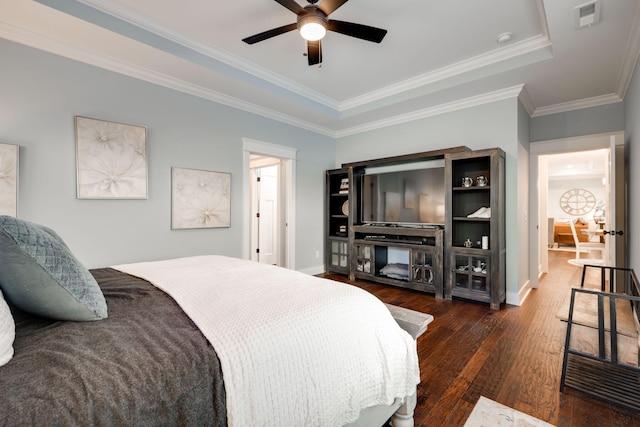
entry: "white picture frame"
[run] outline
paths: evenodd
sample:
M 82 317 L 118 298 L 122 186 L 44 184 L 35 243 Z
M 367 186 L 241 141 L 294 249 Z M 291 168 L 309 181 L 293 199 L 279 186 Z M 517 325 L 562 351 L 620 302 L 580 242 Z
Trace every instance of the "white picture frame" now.
M 0 215 L 5 215 L 17 217 L 18 197 L 19 163 L 19 145 L 0 143 Z
M 230 212 L 231 203 L 230 199 L 231 177 L 230 173 L 172 167 L 172 205 L 171 228 L 176 229 L 226 228 L 230 227 Z
M 147 158 L 146 127 L 124 124 L 108 121 L 76 116 L 75 121 L 76 135 L 77 199 L 148 199 L 148 173 Z

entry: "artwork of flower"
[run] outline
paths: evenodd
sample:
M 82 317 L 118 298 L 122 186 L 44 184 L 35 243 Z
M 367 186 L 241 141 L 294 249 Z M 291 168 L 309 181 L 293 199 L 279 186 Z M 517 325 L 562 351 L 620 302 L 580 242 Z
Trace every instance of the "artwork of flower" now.
M 77 157 L 77 197 L 91 199 L 148 199 L 146 145 L 146 127 L 129 125 L 81 117 L 76 117 Z
M 18 165 L 19 146 L 15 145 L 0 143 L 0 215 L 17 216 L 17 199 Z
M 178 168 L 173 167 L 172 172 L 172 229 L 213 228 L 230 227 L 230 181 L 231 175 L 227 173 Z

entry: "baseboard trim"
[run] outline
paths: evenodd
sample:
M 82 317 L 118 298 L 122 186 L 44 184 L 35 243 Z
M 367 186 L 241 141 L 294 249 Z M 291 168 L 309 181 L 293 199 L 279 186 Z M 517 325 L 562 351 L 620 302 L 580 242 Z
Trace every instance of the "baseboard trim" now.
M 531 291 L 531 283 L 528 279 L 524 285 L 520 288 L 518 292 L 507 292 L 506 297 L 506 303 L 512 305 L 521 306 L 529 295 Z
M 310 275 L 316 275 L 325 273 L 325 268 L 324 264 L 319 266 L 311 267 L 299 270 L 297 271 Z

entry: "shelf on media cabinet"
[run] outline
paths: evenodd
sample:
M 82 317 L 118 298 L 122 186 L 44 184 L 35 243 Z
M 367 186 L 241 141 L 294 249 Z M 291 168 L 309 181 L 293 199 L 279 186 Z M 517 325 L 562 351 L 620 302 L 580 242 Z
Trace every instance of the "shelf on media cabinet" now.
M 413 227 L 391 226 L 378 226 L 358 225 L 354 225 L 353 229 L 356 233 L 371 234 L 392 235 L 415 236 L 435 236 L 443 232 L 442 228 L 429 226 L 421 227 Z
M 452 187 L 452 190 L 457 191 L 471 191 L 486 190 L 490 190 L 491 186 L 487 185 L 488 186 L 474 186 L 466 187 L 460 186 Z

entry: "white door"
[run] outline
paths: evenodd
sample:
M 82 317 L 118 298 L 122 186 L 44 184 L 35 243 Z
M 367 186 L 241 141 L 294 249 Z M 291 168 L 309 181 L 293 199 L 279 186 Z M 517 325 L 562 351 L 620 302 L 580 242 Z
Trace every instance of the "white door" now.
M 605 230 L 615 230 L 616 193 L 615 170 L 615 142 L 612 141 L 610 148 L 607 152 L 607 166 L 605 170 L 606 190 L 608 194 L 608 197 L 605 208 Z M 603 255 L 604 261 L 604 265 L 610 266 L 615 265 L 616 256 L 615 247 L 615 243 L 609 235 L 604 235 L 605 251 Z
M 620 267 L 627 267 L 626 251 L 627 214 L 627 194 L 626 165 L 624 159 L 624 145 L 617 143 L 616 138 L 612 135 L 609 153 L 609 163 L 607 179 L 607 189 L 609 192 L 609 197 L 605 214 L 605 243 L 610 257 L 608 265 Z
M 279 251 L 278 242 L 279 228 L 278 230 L 279 218 L 279 205 L 278 201 L 279 175 L 279 165 L 266 167 L 260 168 L 258 176 L 259 181 L 258 186 L 258 207 L 257 218 L 258 240 L 257 244 L 258 254 L 258 261 L 262 263 L 269 264 L 278 265 L 278 255 Z

